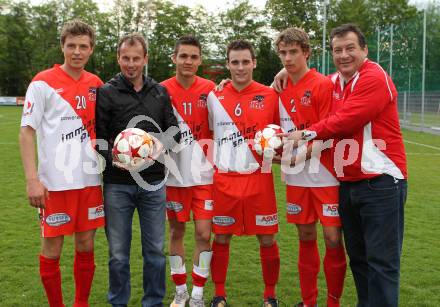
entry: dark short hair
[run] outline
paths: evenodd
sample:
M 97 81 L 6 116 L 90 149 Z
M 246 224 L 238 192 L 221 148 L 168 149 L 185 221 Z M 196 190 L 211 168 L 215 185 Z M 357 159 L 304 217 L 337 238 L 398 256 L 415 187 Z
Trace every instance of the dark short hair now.
M 127 34 L 120 38 L 119 43 L 118 41 L 117 54 L 119 55 L 122 44 L 126 43 L 130 46 L 132 46 L 136 44 L 136 43 L 140 43 L 141 44 L 145 55 L 147 54 L 147 44 L 144 38 L 141 34 L 137 33 L 129 33 L 131 34 Z
M 79 19 L 74 19 L 65 23 L 62 28 L 60 38 L 60 42 L 62 46 L 63 46 L 68 35 L 69 36 L 76 36 L 85 35 L 89 36 L 90 40 L 90 44 L 92 48 L 94 47 L 95 43 L 95 32 L 93 28 L 91 26 L 84 22 Z
M 181 37 L 176 41 L 174 49 L 174 55 L 177 55 L 179 48 L 182 45 L 189 45 L 197 47 L 199 50 L 200 55 L 201 53 L 201 46 L 200 42 L 195 36 L 191 35 L 186 35 Z
M 334 37 L 342 37 L 346 35 L 350 32 L 351 32 L 355 33 L 358 39 L 359 46 L 362 48 L 365 48 L 367 44 L 365 36 L 360 29 L 356 24 L 349 23 L 338 26 L 332 29 L 330 35 L 330 46 L 332 50 L 333 48 L 332 42 Z
M 275 43 L 276 50 L 278 53 L 279 49 L 279 44 L 282 42 L 287 45 L 290 44 L 298 44 L 301 48 L 303 52 L 309 52 L 310 50 L 310 40 L 308 35 L 303 29 L 295 27 L 291 27 L 293 28 L 288 28 L 281 32 L 277 37 Z
M 252 59 L 254 59 L 256 58 L 255 54 L 254 49 L 251 43 L 245 40 L 239 39 L 241 40 L 235 40 L 230 43 L 229 44 L 227 47 L 227 59 L 229 62 L 229 55 L 231 50 L 249 50 L 251 54 Z

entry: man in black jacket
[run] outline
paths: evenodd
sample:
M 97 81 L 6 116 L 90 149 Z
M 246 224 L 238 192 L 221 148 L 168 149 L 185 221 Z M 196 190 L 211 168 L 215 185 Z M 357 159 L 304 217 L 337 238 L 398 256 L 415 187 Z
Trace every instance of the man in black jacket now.
M 96 129 L 98 143 L 103 142 L 98 151 L 106 159 L 106 167 L 103 174 L 104 184 L 104 204 L 106 219 L 106 234 L 109 245 L 109 283 L 108 302 L 114 306 L 127 306 L 130 296 L 130 251 L 133 213 L 137 208 L 140 220 L 143 263 L 143 283 L 144 295 L 142 299 L 142 306 L 163 306 L 162 301 L 165 294 L 165 257 L 163 252 L 165 228 L 165 165 L 155 160 L 143 166 L 141 171 L 123 168 L 119 165 L 115 166 L 112 160 L 111 149 L 116 136 L 124 129 L 135 126 L 151 134 L 156 137 L 156 152 L 154 156 L 159 157 L 158 148 L 171 149 L 180 139 L 180 131 L 172 109 L 170 98 L 164 88 L 153 80 L 143 75 L 143 70 L 148 60 L 146 42 L 140 34 L 128 34 L 119 40 L 117 54 L 121 72 L 99 89 L 96 112 Z

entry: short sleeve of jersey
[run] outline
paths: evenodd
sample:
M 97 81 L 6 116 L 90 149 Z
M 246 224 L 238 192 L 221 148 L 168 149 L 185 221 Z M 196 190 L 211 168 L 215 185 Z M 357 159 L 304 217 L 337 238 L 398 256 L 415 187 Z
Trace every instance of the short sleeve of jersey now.
M 41 81 L 32 81 L 28 88 L 26 93 L 25 102 L 23 106 L 23 111 L 21 121 L 21 127 L 29 126 L 36 130 L 39 127 L 44 114 L 45 104 L 45 88 L 47 87 L 45 83 Z

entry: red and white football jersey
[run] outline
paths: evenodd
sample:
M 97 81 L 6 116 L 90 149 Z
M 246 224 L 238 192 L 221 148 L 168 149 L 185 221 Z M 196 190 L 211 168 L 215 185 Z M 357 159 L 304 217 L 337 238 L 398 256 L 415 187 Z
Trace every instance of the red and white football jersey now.
M 333 110 L 331 115 L 324 120 L 312 125 L 309 130 L 317 132 L 317 139 L 325 139 L 334 138 L 342 139 L 333 146 L 335 158 L 335 170 L 340 181 L 357 181 L 374 177 L 380 174 L 387 174 L 399 179 L 407 179 L 406 156 L 400 126 L 397 105 L 397 91 L 391 78 L 380 65 L 367 59 L 349 81 L 345 80 L 338 74 L 331 76 L 334 83 L 333 100 Z
M 167 90 L 171 98 L 174 112 L 178 122 L 182 137 L 179 146 L 169 153 L 176 165 L 177 169 L 171 169 L 167 181 L 168 186 L 184 187 L 200 185 L 212 184 L 213 169 L 212 160 L 207 157 L 208 148 L 212 147 L 212 134 L 209 128 L 208 121 L 207 98 L 209 92 L 213 90 L 215 86 L 214 82 L 196 76 L 195 81 L 190 88 L 186 89 L 182 87 L 175 77 L 166 80 L 161 83 Z
M 280 120 L 282 128 L 287 132 L 307 129 L 313 124 L 327 117 L 331 109 L 333 84 L 330 79 L 315 71 L 315 69 L 310 69 L 295 85 L 288 79 L 288 86 L 280 95 L 279 103 L 280 113 Z M 284 173 L 284 179 L 287 185 L 306 187 L 318 187 L 335 186 L 339 185 L 335 175 L 330 149 L 328 149 L 321 151 L 320 156 L 314 157 L 308 160 L 302 165 L 298 165 Z
M 100 169 L 97 156 L 91 143 L 91 139 L 95 139 L 95 113 L 96 91 L 103 83 L 96 75 L 84 71 L 79 80 L 75 80 L 62 70 L 58 64 L 54 67 L 39 73 L 34 77 L 27 90 L 21 123 L 22 127 L 29 126 L 36 130 L 38 147 L 38 173 L 40 181 L 51 191 L 58 191 L 76 189 L 92 186 L 100 185 Z
M 258 170 L 262 163 L 263 158 L 254 151 L 252 147 L 253 140 L 256 132 L 263 129 L 267 124 L 279 124 L 279 116 L 278 95 L 273 89 L 254 81 L 248 86 L 244 90 L 238 91 L 229 83 L 225 86 L 223 90 L 211 92 L 208 97 L 209 123 L 210 127 L 213 132 L 214 146 L 214 159 L 218 172 L 236 172 L 244 174 L 252 173 Z

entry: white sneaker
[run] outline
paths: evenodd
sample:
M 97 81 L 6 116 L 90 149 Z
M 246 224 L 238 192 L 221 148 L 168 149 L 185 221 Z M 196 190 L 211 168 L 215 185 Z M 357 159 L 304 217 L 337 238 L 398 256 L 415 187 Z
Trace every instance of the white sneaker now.
M 203 298 L 204 297 L 200 298 L 195 298 L 191 297 L 189 302 L 189 306 L 192 307 L 205 307 L 205 306 Z
M 187 291 L 182 291 L 180 292 L 176 292 L 174 298 L 173 302 L 170 305 L 170 307 L 185 307 L 186 302 L 189 298 L 189 295 Z

